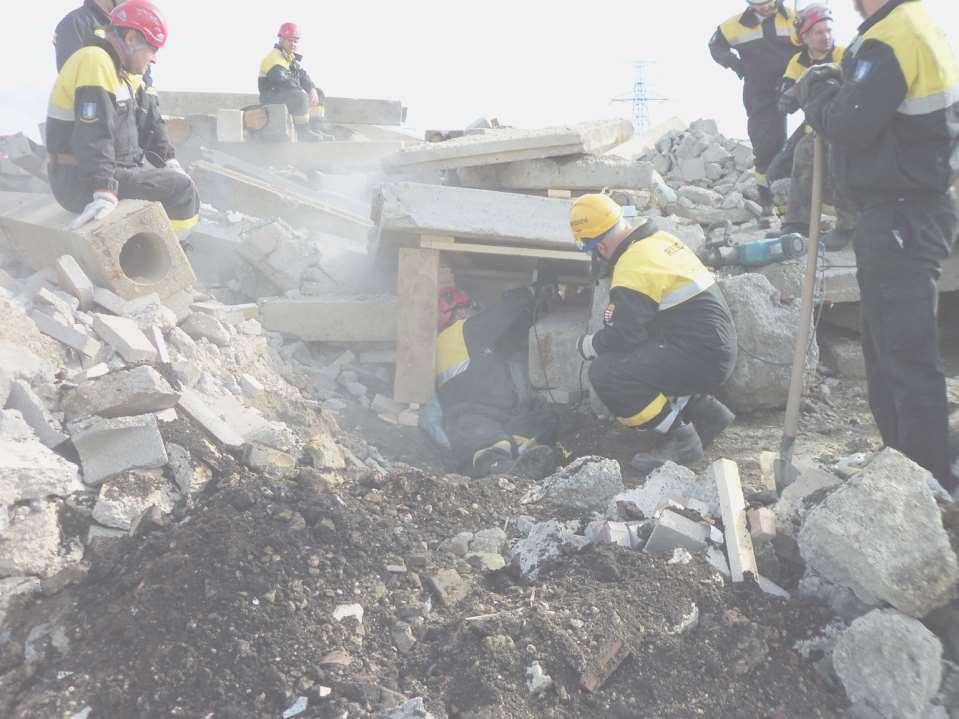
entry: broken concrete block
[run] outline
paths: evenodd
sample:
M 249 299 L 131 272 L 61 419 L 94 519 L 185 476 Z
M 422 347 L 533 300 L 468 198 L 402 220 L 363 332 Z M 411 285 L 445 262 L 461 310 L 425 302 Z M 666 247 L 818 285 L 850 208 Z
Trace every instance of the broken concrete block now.
M 56 266 L 60 286 L 79 300 L 79 309 L 88 310 L 92 307 L 93 301 L 94 285 L 73 256 L 69 255 L 63 255 L 57 259 Z
M 605 188 L 627 188 L 637 190 L 651 189 L 653 166 L 647 162 L 634 162 L 614 157 L 599 157 L 587 155 L 573 159 L 542 159 L 458 169 L 457 173 L 462 185 L 481 189 L 505 191 L 540 191 L 552 188 L 564 188 L 568 191 L 587 192 L 597 192 Z
M 129 530 L 134 520 L 152 506 L 156 506 L 164 513 L 169 513 L 173 509 L 175 502 L 174 492 L 160 470 L 126 473 L 103 482 L 92 514 L 94 520 L 105 526 L 123 530 Z
M 920 618 L 952 600 L 959 577 L 959 562 L 943 526 L 942 516 L 928 485 L 929 473 L 894 450 L 886 449 L 876 455 L 859 476 L 846 482 L 809 513 L 799 535 L 799 548 L 808 568 L 830 581 L 852 589 L 868 605 L 884 600 L 906 614 Z
M 344 469 L 347 464 L 342 450 L 328 433 L 319 433 L 312 438 L 305 448 L 313 464 L 316 469 Z
M 74 314 L 79 306 L 79 301 L 71 295 L 67 295 L 59 291 L 55 291 L 47 287 L 42 287 L 37 290 L 32 299 L 38 310 L 55 318 L 60 318 L 69 323 L 73 323 L 75 319 Z
M 725 544 L 733 582 L 743 582 L 745 572 L 749 572 L 755 577 L 759 576 L 751 537 L 747 525 L 745 500 L 736 463 L 726 459 L 720 459 L 712 464 L 709 469 L 709 473 L 718 487 L 724 530 Z
M 177 406 L 198 423 L 219 442 L 229 447 L 241 447 L 244 443 L 244 438 L 212 410 L 207 404 L 203 396 L 194 390 L 190 389 L 184 389 L 181 394 L 180 400 Z
M 131 300 L 126 303 L 123 315 L 129 319 L 133 320 L 142 331 L 149 332 L 151 327 L 156 326 L 166 330 L 171 330 L 177 326 L 178 319 L 176 313 L 164 305 L 156 293 L 151 294 Z
M 391 157 L 384 159 L 384 167 L 395 170 L 414 167 L 422 169 L 450 169 L 571 155 L 596 155 L 628 140 L 633 134 L 632 124 L 625 120 L 604 120 L 567 127 L 559 127 L 534 130 L 504 129 L 492 131 L 481 135 L 469 135 L 439 143 L 421 143 L 401 148 Z
M 35 309 L 30 316 L 41 333 L 51 337 L 89 358 L 97 357 L 101 349 L 101 344 L 84 332 L 68 325 Z
M 94 546 L 102 542 L 109 542 L 121 539 L 127 538 L 129 534 L 128 530 L 124 530 L 105 527 L 95 524 L 91 524 L 88 529 L 85 543 L 88 547 L 95 548 Z
M 250 468 L 263 473 L 271 477 L 281 479 L 293 476 L 297 471 L 295 458 L 288 454 L 279 450 L 256 443 L 252 443 L 245 446 L 244 455 L 244 463 Z
M 0 502 L 1 506 L 54 496 L 63 497 L 84 489 L 78 478 L 78 468 L 44 446 L 16 410 L 0 411 Z
M 244 130 L 243 111 L 238 109 L 218 109 L 216 116 L 216 134 L 218 142 L 245 142 Z
M 694 521 L 670 510 L 666 510 L 661 514 L 643 550 L 650 553 L 669 553 L 678 547 L 682 547 L 693 553 L 704 551 L 707 545 L 708 529 L 704 523 Z
M 804 522 L 806 516 L 811 509 L 811 500 L 822 497 L 827 491 L 840 485 L 841 481 L 834 473 L 825 471 L 811 461 L 802 459 L 793 459 L 793 465 L 798 471 L 798 478 L 786 487 L 774 507 L 777 519 L 777 531 L 790 536 L 796 535 Z M 774 461 L 779 455 L 770 452 Z M 774 477 L 774 471 L 769 475 Z
M 156 370 L 148 366 L 141 366 L 130 369 L 113 372 L 99 379 L 84 383 L 65 395 L 62 406 L 68 420 L 90 415 L 96 415 L 107 418 L 140 415 L 159 411 L 176 406 L 180 396 Z
M 185 287 L 191 286 L 196 279 L 161 204 L 126 199 L 105 219 L 87 224 L 75 233 L 64 229 L 76 215 L 62 209 L 51 197 L 39 195 L 16 211 L 0 217 L 0 225 L 17 252 L 36 269 L 53 266 L 62 255 L 72 255 L 91 280 L 128 299 L 155 292 L 164 298 Z
M 163 334 L 160 328 L 156 326 L 152 326 L 147 331 L 147 336 L 153 346 L 156 350 L 159 363 L 164 364 L 171 364 L 171 359 L 168 347 Z
M 577 339 L 586 332 L 586 321 L 582 307 L 559 308 L 540 318 L 529 333 L 529 382 L 534 387 L 548 387 L 554 396 L 561 392 L 572 393 L 577 392 L 582 388 L 589 388 L 588 372 L 583 371 L 581 358 L 576 347 Z M 560 397 L 550 398 L 550 393 L 546 393 L 547 400 L 559 402 Z
M 526 578 L 535 580 L 544 568 L 561 560 L 563 556 L 575 553 L 590 543 L 585 537 L 576 534 L 574 530 L 567 525 L 554 520 L 534 524 L 525 538 L 521 539 L 514 544 L 510 551 L 510 563 Z
M 789 389 L 793 347 L 799 326 L 800 304 L 782 305 L 776 291 L 765 277 L 755 274 L 745 274 L 718 281 L 735 322 L 740 350 L 734 371 L 721 390 L 720 398 L 736 412 L 747 412 L 759 409 L 771 409 L 785 406 Z M 807 383 L 813 380 L 818 362 L 818 347 L 815 337 L 811 337 L 807 357 L 805 379 Z
M 240 385 L 246 395 L 250 397 L 254 397 L 258 396 L 264 392 L 265 388 L 261 382 L 255 377 L 247 373 L 245 373 L 240 375 Z
M 98 485 L 104 480 L 130 470 L 157 468 L 167 464 L 168 458 L 155 416 L 147 414 L 135 417 L 122 417 L 110 419 L 91 418 L 70 423 L 68 429 L 74 444 L 80 456 L 84 482 L 88 485 Z
M 680 197 L 687 199 L 695 204 L 710 207 L 720 207 L 724 201 L 723 195 L 713 190 L 696 186 L 687 185 L 679 188 L 678 193 Z
M 463 579 L 454 569 L 443 569 L 428 578 L 427 582 L 430 588 L 436 595 L 442 605 L 449 607 L 457 604 L 469 595 L 471 588 L 469 582 Z
M 6 406 L 11 409 L 19 411 L 25 421 L 33 430 L 44 445 L 50 448 L 54 448 L 66 441 L 67 435 L 62 432 L 59 423 L 51 417 L 42 400 L 37 396 L 28 383 L 22 380 L 14 380 L 11 384 Z
M 925 719 L 931 701 L 938 693 L 942 679 L 942 646 L 938 638 L 920 622 L 891 610 L 876 610 L 856 620 L 839 638 L 833 651 L 833 664 L 851 702 L 864 704 L 884 719 Z
M 676 496 L 697 500 L 706 504 L 708 516 L 718 517 L 720 512 L 718 491 L 713 480 L 706 478 L 700 479 L 689 469 L 671 462 L 667 462 L 649 474 L 642 486 L 631 489 L 615 497 L 614 503 L 629 503 L 646 518 L 653 518 L 658 508 L 671 497 Z
M 228 330 L 213 316 L 199 312 L 195 312 L 180 325 L 181 329 L 196 340 L 204 338 L 221 347 L 229 345 L 231 340 L 231 336 Z
M 174 480 L 181 494 L 188 498 L 202 491 L 213 478 L 211 469 L 202 462 L 193 463 L 189 451 L 180 445 L 170 443 L 166 446 L 169 457 L 169 464 L 174 476 Z
M 374 342 L 393 341 L 396 336 L 398 315 L 395 297 L 336 297 L 331 296 L 294 299 L 277 298 L 260 301 L 261 323 L 266 330 L 290 335 L 306 341 L 349 342 Z
M 866 368 L 861 341 L 840 331 L 825 327 L 821 327 L 817 335 L 821 348 L 821 360 L 839 376 L 847 379 L 860 380 L 866 380 Z
M 110 290 L 102 287 L 94 287 L 93 298 L 95 304 L 118 316 L 124 316 L 126 309 L 126 301 L 118 295 Z
M 769 542 L 777 535 L 776 524 L 776 515 L 774 511 L 764 507 L 751 509 L 747 511 L 747 519 L 749 526 L 752 539 L 755 544 Z
M 619 464 L 616 460 L 593 456 L 580 458 L 534 486 L 522 500 L 523 504 L 536 503 L 560 511 L 588 512 L 592 511 L 601 512 L 605 511 L 611 500 L 625 489 Z
M 14 507 L 10 512 L 9 525 L 0 532 L 0 578 L 15 576 L 37 576 L 43 578 L 51 577 L 63 567 L 64 561 L 60 551 L 61 536 L 58 507 L 53 501 L 44 501 L 30 505 Z
M 134 321 L 123 317 L 117 317 L 98 313 L 94 313 L 94 330 L 128 363 L 147 362 L 156 362 L 158 358 L 156 349 Z

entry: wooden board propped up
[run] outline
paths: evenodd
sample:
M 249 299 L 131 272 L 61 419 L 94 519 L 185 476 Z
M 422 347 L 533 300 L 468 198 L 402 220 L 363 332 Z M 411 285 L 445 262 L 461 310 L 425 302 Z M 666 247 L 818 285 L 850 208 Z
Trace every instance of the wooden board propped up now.
M 435 389 L 435 363 L 437 319 L 437 297 L 439 286 L 439 252 L 430 249 L 400 248 L 397 287 L 399 311 L 397 331 L 394 389 L 394 401 L 424 404 L 432 399 Z

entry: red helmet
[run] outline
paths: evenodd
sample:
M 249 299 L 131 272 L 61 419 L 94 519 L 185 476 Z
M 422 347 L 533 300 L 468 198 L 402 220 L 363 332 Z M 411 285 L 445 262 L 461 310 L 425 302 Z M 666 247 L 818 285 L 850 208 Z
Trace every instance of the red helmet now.
M 467 308 L 471 307 L 473 303 L 470 295 L 466 292 L 453 287 L 446 287 L 440 289 L 438 293 L 438 323 L 439 329 L 443 329 L 452 323 L 455 310 L 462 308 Z
M 284 39 L 299 39 L 301 35 L 297 23 L 287 22 L 281 25 L 278 33 L 278 37 Z
M 116 27 L 133 29 L 139 31 L 150 45 L 158 50 L 164 46 L 168 36 L 167 23 L 155 5 L 147 0 L 128 0 L 114 7 L 110 14 L 111 23 Z
M 794 23 L 797 34 L 801 36 L 818 23 L 825 20 L 832 21 L 833 17 L 832 13 L 829 7 L 817 4 L 809 6 L 801 11 L 797 16 Z

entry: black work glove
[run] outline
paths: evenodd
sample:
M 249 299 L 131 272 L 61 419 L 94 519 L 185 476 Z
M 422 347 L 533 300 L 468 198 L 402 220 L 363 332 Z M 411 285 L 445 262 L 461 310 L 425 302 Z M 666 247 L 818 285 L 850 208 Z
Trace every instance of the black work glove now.
M 786 115 L 792 114 L 800 109 L 800 105 L 795 93 L 795 85 L 781 94 L 778 101 L 778 108 L 780 112 Z
M 842 79 L 841 67 L 835 63 L 828 63 L 813 66 L 806 71 L 797 82 L 794 88 L 795 95 L 800 107 L 805 108 L 809 101 L 816 92 L 827 84 L 833 84 L 838 85 Z

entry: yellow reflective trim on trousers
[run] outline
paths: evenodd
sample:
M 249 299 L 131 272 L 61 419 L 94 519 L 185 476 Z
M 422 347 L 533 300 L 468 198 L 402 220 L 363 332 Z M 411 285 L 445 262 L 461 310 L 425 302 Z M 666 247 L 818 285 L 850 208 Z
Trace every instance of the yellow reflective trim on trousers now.
M 942 92 L 937 92 L 924 97 L 918 97 L 906 98 L 898 108 L 898 112 L 905 115 L 924 115 L 946 110 L 959 102 L 959 82 Z
M 622 418 L 617 418 L 622 425 L 630 427 L 638 427 L 647 424 L 656 418 L 663 410 L 668 402 L 668 398 L 664 395 L 660 394 L 654 400 L 638 413 L 630 417 Z
M 192 217 L 187 219 L 179 220 L 170 219 L 171 227 L 175 230 L 183 230 L 190 229 L 198 223 L 199 219 L 199 215 L 195 215 Z
M 690 299 L 712 286 L 716 282 L 713 276 L 707 269 L 696 276 L 687 284 L 664 295 L 660 301 L 659 306 L 661 310 L 668 309 L 676 306 Z

